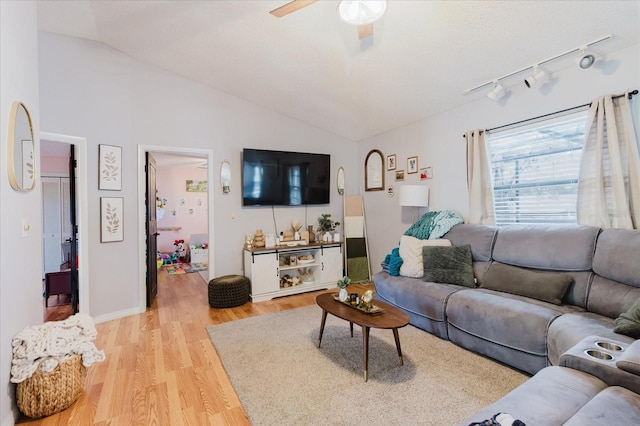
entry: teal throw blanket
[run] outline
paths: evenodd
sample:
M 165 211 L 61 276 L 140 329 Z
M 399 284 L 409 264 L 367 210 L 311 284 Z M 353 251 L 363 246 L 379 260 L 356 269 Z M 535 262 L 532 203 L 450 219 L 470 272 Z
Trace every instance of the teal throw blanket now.
M 428 212 L 423 215 L 420 220 L 411 226 L 404 234 L 410 236 L 420 239 L 436 239 L 440 238 L 448 232 L 455 225 L 463 223 L 463 220 L 460 214 L 451 210 L 438 211 Z

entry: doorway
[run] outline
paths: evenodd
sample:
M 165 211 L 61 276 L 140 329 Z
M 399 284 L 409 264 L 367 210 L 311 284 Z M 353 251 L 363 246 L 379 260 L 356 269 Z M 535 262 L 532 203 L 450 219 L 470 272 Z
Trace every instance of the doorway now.
M 151 194 L 151 199 L 147 200 L 148 191 L 147 187 L 149 183 L 146 168 L 149 155 L 157 160 L 158 174 L 162 173 L 162 169 L 169 161 L 173 163 L 192 164 L 188 167 L 200 167 L 206 171 L 207 189 L 202 198 L 203 210 L 206 214 L 206 225 L 209 241 L 213 242 L 213 191 L 214 187 L 213 160 L 213 151 L 204 149 L 193 149 L 177 147 L 167 147 L 139 145 L 138 152 L 139 167 L 138 182 L 139 203 L 138 220 L 140 233 L 139 238 L 139 309 L 142 313 L 153 301 L 153 289 L 156 283 L 150 282 L 156 274 L 148 270 L 151 264 L 156 265 L 156 253 L 148 252 L 149 242 L 148 224 L 149 218 L 147 206 L 147 202 L 156 199 L 160 194 Z M 207 282 L 209 277 L 213 276 L 213 250 L 208 250 L 208 275 L 203 277 Z M 156 233 L 169 232 L 175 231 L 165 231 L 159 222 Z M 193 214 L 184 212 L 189 211 L 189 206 L 180 206 L 185 208 L 177 214 Z M 183 186 L 187 182 L 181 182 Z M 172 202 L 178 202 L 175 198 Z
M 58 269 L 63 269 L 61 265 L 69 266 L 72 271 L 78 266 L 77 259 L 82 262 L 82 268 L 78 268 L 74 275 L 70 314 L 74 309 L 90 315 L 88 279 L 89 260 L 88 255 L 88 238 L 86 230 L 88 229 L 87 180 L 87 143 L 86 138 L 50 133 L 40 132 L 41 164 L 45 164 L 42 157 L 57 157 L 62 159 L 56 160 L 51 160 L 54 164 L 57 160 L 62 163 L 57 166 L 53 166 L 47 161 L 52 170 L 41 169 L 41 175 L 57 175 L 50 179 L 43 179 L 42 189 L 43 193 L 43 209 L 41 213 L 43 226 L 43 233 L 47 230 L 51 230 L 51 217 L 44 213 L 45 203 L 48 203 L 47 208 L 60 209 L 54 216 L 60 216 L 60 234 L 53 237 L 51 241 L 44 241 L 47 236 L 43 234 L 43 250 L 47 250 L 49 254 L 42 253 L 43 275 L 57 260 L 61 260 Z M 78 238 L 74 248 L 71 243 L 65 244 L 67 237 L 73 241 L 74 237 L 72 229 L 65 225 L 67 221 L 66 217 L 72 217 L 75 213 L 75 218 L 69 219 L 77 224 L 75 234 Z M 69 164 L 74 157 L 76 161 L 75 176 L 69 174 Z M 64 197 L 66 193 L 75 193 L 75 200 L 69 200 Z M 59 204 L 54 201 L 55 196 L 59 196 Z M 72 213 L 71 206 L 75 204 L 76 207 Z M 64 171 L 65 163 L 67 172 Z

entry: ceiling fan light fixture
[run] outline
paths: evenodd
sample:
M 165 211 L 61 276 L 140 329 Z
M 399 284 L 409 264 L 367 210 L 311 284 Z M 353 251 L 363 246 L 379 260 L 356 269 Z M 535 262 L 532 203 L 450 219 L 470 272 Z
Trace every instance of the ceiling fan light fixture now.
M 528 88 L 532 88 L 536 85 L 541 85 L 545 83 L 550 79 L 550 75 L 538 66 L 537 65 L 533 67 L 533 74 L 528 77 L 524 80 L 525 84 Z
M 385 13 L 387 9 L 387 0 L 343 0 L 339 2 L 337 10 L 339 17 L 345 22 L 352 25 L 365 25 L 373 23 L 382 17 Z
M 493 101 L 496 101 L 503 97 L 506 93 L 504 86 L 503 86 L 497 81 L 494 82 L 494 87 L 487 93 L 487 97 Z
M 597 60 L 597 58 L 595 54 L 589 51 L 585 48 L 580 49 L 580 54 L 576 60 L 577 65 L 582 69 L 587 69 L 591 67 Z

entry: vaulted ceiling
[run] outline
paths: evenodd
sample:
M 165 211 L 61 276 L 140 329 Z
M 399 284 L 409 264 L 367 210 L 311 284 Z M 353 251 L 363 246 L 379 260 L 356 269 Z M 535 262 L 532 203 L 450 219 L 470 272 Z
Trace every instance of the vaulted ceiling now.
M 360 42 L 355 27 L 345 24 L 336 15 L 337 1 L 322 0 L 283 18 L 276 18 L 267 12 L 289 1 L 249 1 L 38 1 L 39 29 L 99 41 L 137 59 L 247 100 L 314 126 L 356 141 L 396 128 L 484 96 L 487 89 L 464 94 L 467 89 L 612 33 L 611 39 L 594 46 L 592 50 L 604 54 L 640 43 L 640 1 L 390 1 L 386 15 L 374 25 L 374 36 Z M 573 66 L 575 56 L 568 55 L 549 64 L 550 71 Z M 505 80 L 505 86 L 519 84 L 526 77 L 525 73 Z

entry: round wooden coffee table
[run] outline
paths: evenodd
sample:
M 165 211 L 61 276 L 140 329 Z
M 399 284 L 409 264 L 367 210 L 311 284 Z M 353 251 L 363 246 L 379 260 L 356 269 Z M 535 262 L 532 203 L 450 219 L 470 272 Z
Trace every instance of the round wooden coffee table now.
M 350 323 L 351 336 L 353 337 L 353 323 L 362 327 L 363 341 L 363 350 L 364 380 L 368 382 L 368 362 L 369 332 L 371 328 L 386 329 L 392 329 L 401 365 L 403 365 L 403 360 L 399 336 L 397 329 L 406 326 L 409 322 L 409 317 L 399 309 L 391 305 L 375 299 L 374 304 L 384 311 L 374 314 L 368 314 L 334 299 L 338 295 L 335 293 L 326 293 L 320 295 L 316 298 L 316 302 L 323 311 L 318 340 L 318 348 L 320 346 L 328 312 L 329 313 Z

